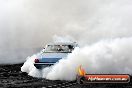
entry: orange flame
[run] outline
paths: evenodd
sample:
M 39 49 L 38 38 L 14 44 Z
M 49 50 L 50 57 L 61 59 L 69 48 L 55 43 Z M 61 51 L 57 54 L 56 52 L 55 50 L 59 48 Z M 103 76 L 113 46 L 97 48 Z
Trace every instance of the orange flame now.
M 84 69 L 83 69 L 81 65 L 80 65 L 78 69 L 79 75 L 81 76 L 85 76 L 86 73 Z

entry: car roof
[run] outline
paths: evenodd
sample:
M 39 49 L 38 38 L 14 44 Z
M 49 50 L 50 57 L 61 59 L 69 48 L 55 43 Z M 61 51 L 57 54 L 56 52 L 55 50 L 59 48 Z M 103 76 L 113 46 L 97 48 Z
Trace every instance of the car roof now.
M 54 43 L 50 43 L 46 45 L 77 45 L 77 43 L 75 42 L 56 42 Z

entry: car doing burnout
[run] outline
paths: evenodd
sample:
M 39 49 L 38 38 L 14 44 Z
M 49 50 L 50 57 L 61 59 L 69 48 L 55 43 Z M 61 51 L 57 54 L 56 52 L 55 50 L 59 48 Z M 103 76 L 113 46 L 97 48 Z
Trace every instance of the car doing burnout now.
M 61 59 L 67 57 L 67 55 L 73 51 L 75 47 L 79 46 L 74 42 L 75 43 L 55 43 L 46 45 L 46 47 L 41 51 L 39 55 L 37 55 L 36 59 L 34 61 L 34 65 L 37 69 L 41 69 L 43 67 L 55 64 L 57 62 Z

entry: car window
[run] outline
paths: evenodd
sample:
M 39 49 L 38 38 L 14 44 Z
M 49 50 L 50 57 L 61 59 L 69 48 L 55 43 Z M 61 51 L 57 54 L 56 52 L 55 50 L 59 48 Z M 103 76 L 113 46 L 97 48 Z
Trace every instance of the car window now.
M 47 45 L 46 49 L 45 47 L 45 52 L 70 52 L 74 49 L 72 45 Z

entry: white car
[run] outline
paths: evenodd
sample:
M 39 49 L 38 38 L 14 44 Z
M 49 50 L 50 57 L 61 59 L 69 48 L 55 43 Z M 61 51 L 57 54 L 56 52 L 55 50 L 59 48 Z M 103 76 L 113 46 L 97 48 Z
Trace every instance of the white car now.
M 67 55 L 73 51 L 75 47 L 78 47 L 78 45 L 75 41 L 74 43 L 54 43 L 46 45 L 46 46 L 40 53 L 34 61 L 34 66 L 38 69 L 42 69 L 40 68 L 44 67 L 48 65 L 52 65 L 59 61 L 61 59 L 67 57 Z

